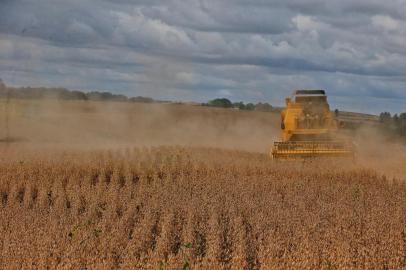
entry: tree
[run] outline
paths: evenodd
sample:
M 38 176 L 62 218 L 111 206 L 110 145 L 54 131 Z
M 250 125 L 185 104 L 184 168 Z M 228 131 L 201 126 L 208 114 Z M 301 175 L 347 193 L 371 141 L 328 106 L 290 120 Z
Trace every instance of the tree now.
M 272 107 L 269 103 L 259 103 L 255 105 L 255 110 L 260 111 L 262 111 L 267 112 L 272 111 L 273 108 Z
M 397 126 L 398 126 L 398 130 L 401 135 L 404 136 L 406 135 L 406 113 L 401 113 L 403 114 L 400 114 Z
M 396 126 L 399 122 L 399 118 L 398 114 L 395 114 L 393 117 L 393 121 L 395 124 Z
M 238 108 L 240 110 L 245 110 L 245 104 L 241 101 L 239 102 L 233 103 L 233 107 L 236 108 Z
M 253 103 L 250 103 L 246 104 L 245 108 L 246 106 L 246 110 L 254 110 L 255 109 L 255 105 Z
M 383 123 L 387 123 L 385 124 L 392 122 L 392 117 L 390 113 L 388 112 L 382 112 L 379 117 L 380 122 Z
M 5 90 L 6 86 L 2 80 L 1 78 L 0 81 L 0 91 L 1 91 Z
M 70 96 L 71 96 L 72 99 L 83 100 L 87 100 L 87 98 L 86 94 L 80 91 L 72 91 Z
M 147 97 L 137 96 L 138 97 L 133 97 L 128 100 L 132 102 L 147 103 L 152 103 L 154 100 L 151 98 Z
M 220 98 L 216 99 L 209 101 L 208 105 L 214 107 L 230 108 L 234 106 L 233 105 L 231 101 L 225 98 Z

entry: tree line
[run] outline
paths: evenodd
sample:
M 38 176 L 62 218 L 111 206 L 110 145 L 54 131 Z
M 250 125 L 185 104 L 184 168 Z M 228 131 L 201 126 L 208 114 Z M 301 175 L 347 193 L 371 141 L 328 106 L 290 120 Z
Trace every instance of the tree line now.
M 53 87 L 49 88 L 43 87 L 10 87 L 5 85 L 0 78 L 0 98 L 15 99 L 53 99 L 62 100 L 105 101 L 128 102 L 139 102 L 144 103 L 163 102 L 147 97 L 140 96 L 134 97 L 128 97 L 125 95 L 119 94 L 115 94 L 108 92 L 90 91 L 92 92 L 84 92 L 76 90 L 70 90 L 60 87 Z M 227 108 L 234 108 L 242 110 L 271 111 L 275 109 L 268 103 L 256 103 L 258 104 L 238 102 L 233 103 L 229 100 L 225 98 L 212 99 L 207 103 L 202 103 L 201 105 L 205 106 Z
M 134 97 L 128 97 L 124 95 L 118 94 L 113 94 L 109 92 L 101 92 L 95 91 L 89 92 L 85 92 L 74 90 L 69 90 L 65 88 L 55 87 L 50 88 L 42 87 L 9 87 L 4 84 L 0 78 L 0 98 L 15 99 L 47 99 L 70 100 L 75 100 L 106 101 L 129 102 L 141 102 L 146 103 L 159 102 L 149 97 L 144 97 L 140 96 Z
M 403 136 L 406 136 L 406 113 L 397 114 L 391 115 L 392 114 L 388 112 L 384 112 L 380 114 L 380 121 L 383 125 L 383 126 L 388 133 L 392 133 Z
M 216 99 L 211 100 L 207 103 L 204 103 L 201 105 L 206 106 L 212 107 L 227 108 L 233 108 L 241 110 L 246 110 L 253 111 L 251 110 L 262 111 L 272 111 L 275 109 L 268 103 L 261 103 L 261 102 L 256 104 L 252 103 L 243 103 L 242 101 L 238 102 L 231 102 L 229 99 L 225 98 L 218 98 Z

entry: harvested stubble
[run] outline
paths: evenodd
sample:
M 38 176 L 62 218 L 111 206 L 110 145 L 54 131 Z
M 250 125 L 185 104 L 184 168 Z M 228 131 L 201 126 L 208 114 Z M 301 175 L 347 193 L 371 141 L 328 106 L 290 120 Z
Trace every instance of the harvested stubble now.
M 372 171 L 359 168 L 355 165 L 327 163 L 274 163 L 265 155 L 242 152 L 201 148 L 160 147 L 147 149 L 131 149 L 123 151 L 73 153 L 8 153 L 8 159 L 0 161 L 0 268 L 40 268 L 75 269 L 83 268 L 172 269 L 190 268 L 195 269 L 251 269 L 368 268 L 400 268 L 406 266 L 406 185 L 402 182 L 390 181 Z

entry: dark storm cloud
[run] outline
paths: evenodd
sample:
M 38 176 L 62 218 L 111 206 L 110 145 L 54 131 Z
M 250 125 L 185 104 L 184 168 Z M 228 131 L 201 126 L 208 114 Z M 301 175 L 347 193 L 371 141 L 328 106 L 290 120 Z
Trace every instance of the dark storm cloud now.
M 235 0 L 97 0 L 78 0 L 62 1 L 40 0 L 0 1 L 0 76 L 8 83 L 17 85 L 28 84 L 60 85 L 84 89 L 89 87 L 138 94 L 177 99 L 188 98 L 202 101 L 220 95 L 248 101 L 268 101 L 278 103 L 294 88 L 326 88 L 338 103 L 356 96 L 362 96 L 376 105 L 376 98 L 396 99 L 405 101 L 406 51 L 406 11 L 405 1 L 349 0 L 334 1 L 312 0 L 255 0 L 251 1 Z M 403 102 L 391 102 L 397 106 L 392 110 L 406 110 Z

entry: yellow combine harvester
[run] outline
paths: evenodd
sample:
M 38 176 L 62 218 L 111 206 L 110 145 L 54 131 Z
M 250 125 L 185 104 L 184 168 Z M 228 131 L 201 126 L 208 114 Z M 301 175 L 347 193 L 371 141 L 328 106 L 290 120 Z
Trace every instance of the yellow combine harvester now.
M 287 159 L 327 157 L 350 157 L 354 155 L 353 147 L 351 143 L 339 138 L 338 131 L 338 122 L 331 111 L 327 101 L 327 97 L 324 90 L 297 90 L 291 97 L 286 99 L 286 108 L 282 111 L 281 116 L 282 142 L 275 142 L 270 155 L 275 159 Z

